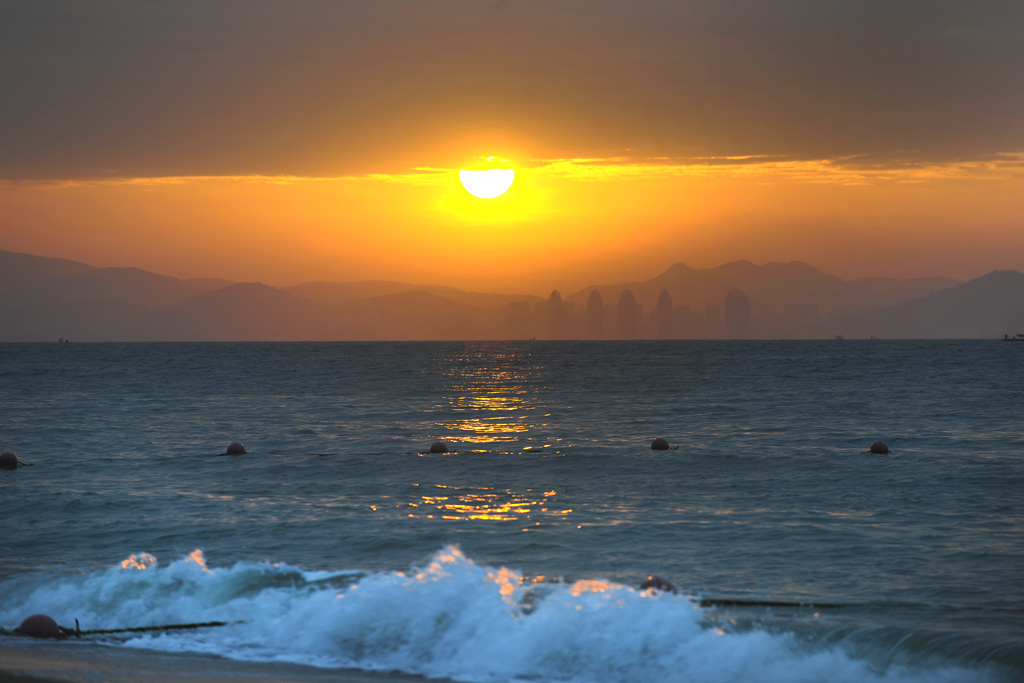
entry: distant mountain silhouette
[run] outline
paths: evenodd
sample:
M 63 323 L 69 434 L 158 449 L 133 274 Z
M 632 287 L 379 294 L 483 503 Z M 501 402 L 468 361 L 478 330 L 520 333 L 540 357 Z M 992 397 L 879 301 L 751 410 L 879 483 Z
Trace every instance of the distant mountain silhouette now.
M 240 283 L 191 297 L 169 308 L 150 314 L 151 328 L 160 339 L 173 340 L 248 341 L 304 341 L 324 338 L 325 308 L 314 303 L 300 298 L 279 289 L 258 283 Z
M 171 306 L 194 295 L 220 288 L 232 283 L 226 280 L 198 279 L 181 280 L 135 268 L 99 268 L 72 261 L 0 251 L 0 288 L 11 302 L 69 302 L 116 301 L 157 308 Z
M 344 283 L 315 281 L 284 288 L 285 291 L 295 296 L 307 299 L 324 306 L 334 306 L 362 299 L 366 299 L 408 291 L 414 287 L 406 283 L 387 281 L 368 281 Z
M 894 306 L 862 313 L 851 322 L 851 329 L 859 336 L 882 336 L 892 338 L 991 338 L 1024 333 L 1024 274 L 1016 271 L 994 271 L 979 278 Z
M 88 341 L 144 341 L 160 339 L 150 332 L 147 317 L 152 310 L 137 304 L 109 301 L 62 302 L 46 301 L 18 304 L 6 301 L 0 302 L 0 341 L 55 341 L 60 338 Z
M 862 279 L 847 281 L 826 274 L 803 262 L 773 263 L 758 266 L 746 260 L 740 260 L 709 269 L 700 270 L 678 263 L 648 281 L 587 287 L 568 298 L 578 306 L 584 305 L 593 290 L 598 290 L 604 301 L 616 301 L 623 290 L 630 289 L 641 306 L 652 309 L 662 289 L 667 290 L 676 306 L 685 305 L 701 311 L 709 306 L 722 306 L 728 292 L 736 288 L 749 296 L 756 310 L 776 315 L 810 306 L 817 306 L 822 314 L 841 315 L 899 303 L 958 283 L 956 279 L 940 277 L 899 280 L 887 278 Z
M 287 292 L 326 306 L 338 305 L 353 301 L 378 297 L 412 291 L 426 292 L 448 299 L 460 302 L 484 310 L 497 310 L 511 303 L 524 301 L 537 302 L 541 297 L 522 295 L 487 294 L 463 291 L 455 288 L 429 285 L 419 285 L 390 281 L 367 281 L 347 283 L 323 282 L 317 281 L 284 288 Z
M 539 297 L 474 293 L 451 288 L 382 281 L 351 283 L 313 282 L 281 289 L 258 283 L 238 283 L 212 278 L 178 279 L 134 268 L 98 268 L 73 261 L 0 251 L 0 317 L 0 341 L 73 339 L 79 341 L 206 340 L 210 341 L 261 340 L 411 340 L 493 338 L 503 336 L 501 309 L 511 302 L 531 303 Z
M 332 309 L 331 314 L 336 322 L 334 338 L 358 340 L 454 340 L 488 338 L 493 336 L 485 333 L 483 324 L 486 319 L 478 308 L 422 290 L 409 290 L 372 298 L 350 301 Z
M 41 285 L 92 272 L 99 269 L 86 264 L 64 259 L 44 257 L 0 250 L 0 290 L 9 298 L 20 298 L 34 292 Z
M 59 336 L 75 341 L 228 340 L 430 340 L 543 338 L 558 320 L 558 337 L 614 337 L 629 329 L 628 337 L 715 338 L 729 333 L 722 318 L 727 294 L 738 289 L 749 301 L 749 320 L 728 329 L 757 338 L 829 337 L 840 332 L 847 336 L 912 337 L 997 337 L 1024 332 L 1024 274 L 1001 270 L 963 284 L 948 278 L 842 280 L 799 262 L 756 265 L 744 260 L 701 271 L 678 263 L 647 281 L 589 287 L 566 298 L 474 293 L 453 288 L 386 281 L 345 283 L 311 282 L 285 288 L 210 278 L 178 279 L 134 268 L 99 268 L 73 261 L 0 251 L 0 341 L 55 341 Z M 629 312 L 636 324 L 623 327 L 617 304 L 627 288 L 637 303 Z M 587 302 L 592 292 L 599 291 L 602 310 L 587 310 Z

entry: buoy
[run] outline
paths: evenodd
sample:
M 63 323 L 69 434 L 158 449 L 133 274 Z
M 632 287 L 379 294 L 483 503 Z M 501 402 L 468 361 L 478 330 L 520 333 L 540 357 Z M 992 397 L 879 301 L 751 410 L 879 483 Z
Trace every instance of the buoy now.
M 870 453 L 877 454 L 889 454 L 889 448 L 885 442 L 881 441 L 874 441 L 870 446 Z
M 663 438 L 659 437 L 654 439 L 651 445 L 651 450 L 668 450 L 670 446 L 667 440 Z
M 54 619 L 44 614 L 35 614 L 25 619 L 15 631 L 19 634 L 36 638 L 59 638 L 63 635 L 60 628 Z
M 647 590 L 669 592 L 675 592 L 675 586 L 666 580 L 656 576 L 649 576 L 640 586 L 640 590 Z
M 16 455 L 12 452 L 5 452 L 0 455 L 0 469 L 13 470 L 17 468 L 18 462 Z
M 449 452 L 447 445 L 441 441 L 435 441 L 430 448 L 430 453 L 445 453 Z
M 246 454 L 247 452 L 243 444 L 238 442 L 232 442 L 227 448 L 226 455 L 231 455 Z

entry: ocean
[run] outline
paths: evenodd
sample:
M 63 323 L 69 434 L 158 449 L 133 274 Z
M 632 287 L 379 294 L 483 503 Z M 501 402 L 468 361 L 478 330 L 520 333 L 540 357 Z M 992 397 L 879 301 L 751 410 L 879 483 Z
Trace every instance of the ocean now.
M 0 473 L 0 628 L 13 629 L 35 612 L 85 630 L 218 621 L 227 625 L 192 630 L 120 633 L 87 637 L 114 649 L 212 655 L 246 662 L 290 662 L 329 669 L 392 670 L 465 681 L 1014 681 L 1024 679 L 1024 345 L 989 341 L 832 341 L 0 344 L 0 450 L 15 452 L 23 465 Z M 675 592 L 640 589 L 650 575 L 672 582 Z M 234 441 L 245 443 L 246 455 L 222 455 Z M 876 439 L 889 443 L 887 455 L 868 453 Z M 670 451 L 649 448 L 656 436 L 669 440 Z M 452 452 L 429 453 L 437 439 Z

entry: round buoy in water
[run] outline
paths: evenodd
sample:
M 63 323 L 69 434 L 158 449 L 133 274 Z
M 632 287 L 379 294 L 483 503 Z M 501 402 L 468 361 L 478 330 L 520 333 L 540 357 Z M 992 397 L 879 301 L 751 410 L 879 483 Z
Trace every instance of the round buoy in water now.
M 445 453 L 449 452 L 447 445 L 441 441 L 435 441 L 430 448 L 430 453 Z
M 5 452 L 0 455 L 0 469 L 13 470 L 17 468 L 18 462 L 16 455 L 12 452 Z
M 646 589 L 668 592 L 675 592 L 675 586 L 666 580 L 656 576 L 649 576 L 640 586 L 640 590 L 648 590 Z
M 231 455 L 246 454 L 247 452 L 243 444 L 238 442 L 233 442 L 227 447 L 226 454 Z
M 659 437 L 652 441 L 651 446 L 651 450 L 668 450 L 670 446 L 667 440 L 663 438 Z
M 25 619 L 16 630 L 18 634 L 36 638 L 58 638 L 62 636 L 60 628 L 53 618 L 43 614 L 35 614 Z
M 885 442 L 881 441 L 874 441 L 870 446 L 870 452 L 874 454 L 889 454 L 889 448 Z

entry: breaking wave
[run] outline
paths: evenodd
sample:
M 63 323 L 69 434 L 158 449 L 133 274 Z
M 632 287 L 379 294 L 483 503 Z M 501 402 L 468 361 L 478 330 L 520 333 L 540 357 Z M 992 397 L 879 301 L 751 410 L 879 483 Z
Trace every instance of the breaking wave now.
M 428 561 L 405 572 L 312 572 L 284 564 L 240 562 L 230 567 L 210 569 L 199 550 L 164 567 L 152 554 L 134 554 L 110 569 L 79 574 L 23 576 L 0 583 L 0 626 L 14 628 L 27 614 L 46 613 L 67 627 L 78 620 L 83 630 L 216 621 L 229 622 L 218 628 L 103 637 L 112 645 L 175 652 L 207 653 L 240 660 L 289 662 L 318 666 L 402 671 L 469 681 L 493 682 L 523 679 L 608 682 L 645 680 L 718 682 L 735 681 L 925 681 L 940 682 L 1000 680 L 999 669 L 950 661 L 929 653 L 900 652 L 899 643 L 881 643 L 869 650 L 830 638 L 824 630 L 816 637 L 750 624 L 739 626 L 685 596 L 639 590 L 602 580 L 555 582 L 527 579 L 512 569 L 478 565 L 452 545 L 437 551 Z

